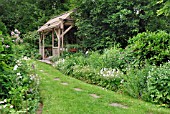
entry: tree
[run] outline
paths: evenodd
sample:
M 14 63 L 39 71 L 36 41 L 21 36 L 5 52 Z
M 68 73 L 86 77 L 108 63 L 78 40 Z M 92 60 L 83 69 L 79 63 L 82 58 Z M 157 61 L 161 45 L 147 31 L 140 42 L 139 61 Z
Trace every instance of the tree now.
M 164 14 L 165 16 L 169 16 L 170 14 L 170 1 L 168 0 L 161 0 L 156 3 L 161 4 L 163 4 L 163 7 L 158 10 L 157 13 L 159 15 Z
M 16 28 L 20 30 L 22 32 L 20 33 L 25 33 L 29 31 L 33 31 L 38 29 L 38 26 L 40 26 L 44 24 L 47 20 L 63 12 L 68 10 L 68 6 L 64 4 L 68 4 L 66 0 L 1 0 L 0 3 L 0 18 L 7 28 L 9 33 Z
M 148 0 L 143 1 L 139 0 L 131 1 L 133 0 L 81 0 L 81 2 L 78 2 L 79 4 L 76 16 L 75 15 L 76 21 L 76 26 L 78 27 L 78 31 L 77 34 L 80 38 L 85 39 L 83 43 L 85 47 L 88 47 L 94 49 L 102 49 L 111 46 L 116 43 L 120 43 L 122 47 L 126 47 L 128 39 L 140 33 L 147 31 L 166 30 L 168 31 L 169 29 L 167 26 L 168 19 L 163 16 L 159 17 L 157 17 L 156 11 L 162 6 L 160 5 L 155 5 L 156 1 Z

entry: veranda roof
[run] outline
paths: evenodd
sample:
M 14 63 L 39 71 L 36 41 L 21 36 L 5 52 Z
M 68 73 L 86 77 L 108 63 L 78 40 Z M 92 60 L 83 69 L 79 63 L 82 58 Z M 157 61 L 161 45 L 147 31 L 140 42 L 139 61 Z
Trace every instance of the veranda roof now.
M 70 14 L 74 12 L 73 10 L 68 12 L 67 12 L 63 14 L 52 19 L 51 19 L 41 27 L 38 29 L 38 32 L 49 31 L 54 28 L 58 28 L 62 22 L 61 21 L 61 20 L 70 19 Z

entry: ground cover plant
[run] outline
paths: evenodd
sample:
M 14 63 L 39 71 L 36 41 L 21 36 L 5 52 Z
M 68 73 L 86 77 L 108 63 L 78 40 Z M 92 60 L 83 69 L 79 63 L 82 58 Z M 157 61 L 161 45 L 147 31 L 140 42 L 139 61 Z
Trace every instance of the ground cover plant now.
M 153 104 L 142 101 L 138 99 L 134 99 L 128 96 L 108 90 L 101 87 L 85 83 L 79 80 L 64 75 L 53 67 L 44 63 L 38 62 L 36 62 L 36 71 L 39 76 L 41 76 L 41 82 L 40 87 L 42 100 L 43 102 L 43 106 L 42 113 L 45 114 L 55 114 L 56 112 L 62 114 L 81 114 L 79 113 L 86 114 L 103 114 L 108 113 L 125 114 L 148 114 L 152 113 L 157 114 L 169 114 L 170 110 L 162 107 L 157 106 Z

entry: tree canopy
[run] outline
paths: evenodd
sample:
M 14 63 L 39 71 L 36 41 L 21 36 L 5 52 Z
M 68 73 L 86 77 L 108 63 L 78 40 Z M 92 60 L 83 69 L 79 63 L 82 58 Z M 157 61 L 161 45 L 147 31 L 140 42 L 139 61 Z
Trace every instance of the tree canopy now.
M 165 30 L 166 32 L 170 32 L 170 26 L 168 25 L 169 21 L 169 0 L 143 0 L 145 1 L 138 0 L 132 1 L 134 0 L 0 0 L 0 14 L 1 26 L 5 25 L 8 31 L 8 33 L 16 28 L 21 31 L 22 34 L 31 31 L 37 30 L 39 26 L 43 25 L 47 20 L 66 11 L 77 8 L 77 11 L 74 16 L 76 21 L 77 31 L 77 35 L 82 41 L 83 46 L 88 48 L 95 49 L 101 49 L 109 47 L 115 44 L 119 44 L 123 47 L 126 47 L 128 39 L 138 34 L 146 31 L 150 31 Z M 2 30 L 5 34 L 6 29 Z
M 29 31 L 37 30 L 38 26 L 42 25 L 45 22 L 53 16 L 60 14 L 62 12 L 69 10 L 69 5 L 65 5 L 67 4 L 67 0 L 1 0 L 0 3 L 0 18 L 4 24 L 5 24 L 8 29 L 8 32 L 15 29 L 14 28 L 20 29 L 21 33 L 25 33 Z
M 127 40 L 132 37 L 140 33 L 147 31 L 151 31 L 164 30 L 168 32 L 169 32 L 170 28 L 167 24 L 170 20 L 165 16 L 163 15 L 157 16 L 157 12 L 160 8 L 164 7 L 163 4 L 157 4 L 157 1 L 149 0 L 142 1 L 140 0 L 134 0 L 136 1 L 128 0 L 81 0 L 81 2 L 79 2 L 79 6 L 77 11 L 76 20 L 76 24 L 78 28 L 78 33 L 77 31 L 78 36 L 83 38 L 85 47 L 89 47 L 95 49 L 102 49 L 110 46 L 114 44 L 115 43 L 119 43 L 124 48 L 127 44 Z

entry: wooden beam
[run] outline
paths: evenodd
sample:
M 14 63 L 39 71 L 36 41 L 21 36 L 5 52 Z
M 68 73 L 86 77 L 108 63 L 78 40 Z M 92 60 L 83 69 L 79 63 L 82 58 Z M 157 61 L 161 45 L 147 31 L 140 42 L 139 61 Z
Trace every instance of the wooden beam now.
M 48 33 L 52 31 L 50 31 L 43 31 L 44 35 L 50 34 Z
M 60 38 L 60 34 L 59 34 L 58 30 L 54 29 L 54 30 L 56 34 L 57 38 Z
M 73 29 L 73 25 L 70 26 L 70 27 L 65 30 L 62 34 L 63 37 L 72 27 Z
M 60 27 L 58 28 L 64 29 L 64 22 L 62 18 L 59 18 L 60 22 Z

